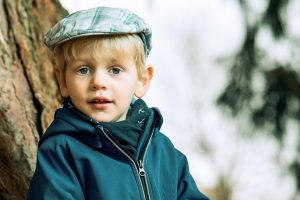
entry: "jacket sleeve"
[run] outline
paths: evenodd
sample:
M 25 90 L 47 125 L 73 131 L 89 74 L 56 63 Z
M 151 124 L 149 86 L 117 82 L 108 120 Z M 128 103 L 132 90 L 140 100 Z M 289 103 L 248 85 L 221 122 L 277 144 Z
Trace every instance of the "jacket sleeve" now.
M 65 137 L 61 136 L 53 136 L 44 141 L 39 148 L 38 152 L 36 168 L 35 172 L 31 181 L 27 195 L 27 200 L 73 200 L 84 199 L 84 194 L 76 175 L 73 169 L 72 164 L 72 160 L 70 156 L 68 151 Z
M 178 181 L 178 194 L 177 199 L 180 200 L 209 200 L 206 196 L 199 191 L 195 182 L 189 171 L 189 168 L 186 156 L 182 155 L 184 154 L 179 153 Z

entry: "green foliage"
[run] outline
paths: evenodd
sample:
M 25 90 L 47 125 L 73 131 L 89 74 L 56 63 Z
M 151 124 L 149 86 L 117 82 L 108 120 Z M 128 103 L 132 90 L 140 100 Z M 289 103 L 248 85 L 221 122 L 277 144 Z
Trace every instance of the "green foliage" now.
M 254 124 L 261 127 L 267 123 L 273 124 L 274 136 L 281 141 L 285 131 L 284 127 L 288 117 L 299 119 L 299 109 L 291 111 L 287 105 L 293 100 L 300 101 L 300 84 L 298 72 L 294 70 L 298 66 L 291 66 L 296 63 L 292 61 L 286 65 L 282 64 L 273 64 L 272 58 L 268 58 L 270 63 L 264 63 L 260 58 L 266 55 L 263 50 L 257 47 L 257 33 L 265 25 L 269 26 L 275 38 L 290 40 L 285 34 L 284 23 L 285 19 L 282 10 L 289 1 L 277 0 L 270 0 L 262 18 L 255 23 L 250 25 L 248 18 L 249 12 L 246 0 L 239 0 L 242 10 L 244 11 L 246 31 L 244 41 L 239 51 L 233 58 L 233 63 L 230 70 L 230 77 L 229 82 L 224 91 L 220 96 L 218 100 L 218 104 L 226 106 L 232 111 L 233 116 L 245 110 L 250 110 Z M 258 72 L 262 73 L 265 79 L 265 89 L 261 95 L 263 98 L 263 105 L 255 109 L 251 106 L 251 102 L 256 94 L 253 90 L 253 76 L 254 72 Z M 268 67 L 270 70 L 263 70 Z
M 239 52 L 235 57 L 233 66 L 231 68 L 231 77 L 229 83 L 226 88 L 224 92 L 218 100 L 218 104 L 228 105 L 234 115 L 238 114 L 241 108 L 245 108 L 253 97 L 253 93 L 251 88 L 252 70 L 256 67 L 257 63 L 256 59 L 257 59 L 255 43 L 255 36 L 257 31 L 257 27 L 248 27 L 247 32 L 244 43 L 242 47 L 243 50 Z
M 273 135 L 280 141 L 282 141 L 282 138 L 285 132 L 285 126 L 287 119 L 292 118 L 299 119 L 300 109 L 299 105 L 293 106 L 293 105 L 300 101 L 300 82 L 298 76 L 296 72 L 285 67 L 278 65 L 274 70 L 266 71 L 264 72 L 266 83 L 266 88 L 263 95 L 264 102 L 262 106 L 257 109 L 253 111 L 253 121 L 257 126 L 261 126 L 267 124 L 267 123 L 273 125 Z
M 280 63 L 273 57 L 268 57 L 266 53 L 268 49 L 259 49 L 257 44 L 258 32 L 263 28 L 268 27 L 274 38 L 274 41 L 286 41 L 293 45 L 295 38 L 289 38 L 286 28 L 286 22 L 287 18 L 285 14 L 289 11 L 286 10 L 289 0 L 269 0 L 264 13 L 254 22 L 248 19 L 252 14 L 248 5 L 252 1 L 242 0 L 238 0 L 240 6 L 243 11 L 246 30 L 244 41 L 239 51 L 232 58 L 233 62 L 230 68 L 229 81 L 223 92 L 218 99 L 218 104 L 226 107 L 230 110 L 232 115 L 235 116 L 245 111 L 250 114 L 249 118 L 254 126 L 258 128 L 266 128 L 272 137 L 276 138 L 281 143 L 287 131 L 286 127 L 289 120 L 293 120 L 300 121 L 300 88 L 299 71 L 295 70 L 299 67 L 300 62 L 296 60 L 299 55 L 295 55 L 295 50 L 290 50 L 291 59 L 286 63 Z M 295 179 L 298 193 L 300 193 L 300 159 L 296 157 L 290 164 L 289 169 Z M 255 73 L 260 73 L 264 79 L 264 87 L 258 95 L 253 87 L 253 78 Z M 259 95 L 261 103 L 253 106 L 253 101 Z M 300 51 L 300 46 L 295 45 L 298 53 Z M 300 140 L 297 145 L 300 147 Z M 300 152 L 300 148 L 296 151 Z
M 289 1 L 290 0 L 269 0 L 268 8 L 267 9 L 264 16 L 263 21 L 266 25 L 270 27 L 274 36 L 274 37 L 279 38 L 284 36 L 285 34 L 285 24 L 284 19 L 285 18 L 281 17 L 281 12 L 282 10 Z

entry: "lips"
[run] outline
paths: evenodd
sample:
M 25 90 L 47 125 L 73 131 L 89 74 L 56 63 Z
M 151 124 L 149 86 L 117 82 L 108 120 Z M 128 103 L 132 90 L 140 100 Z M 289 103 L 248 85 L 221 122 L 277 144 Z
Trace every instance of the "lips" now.
M 92 109 L 100 110 L 104 110 L 108 109 L 113 101 L 105 97 L 96 97 L 94 98 L 93 98 L 89 100 L 88 101 L 88 102 Z
M 113 101 L 105 97 L 97 97 L 93 98 L 89 100 L 88 99 L 88 103 L 95 104 L 106 104 L 114 102 Z

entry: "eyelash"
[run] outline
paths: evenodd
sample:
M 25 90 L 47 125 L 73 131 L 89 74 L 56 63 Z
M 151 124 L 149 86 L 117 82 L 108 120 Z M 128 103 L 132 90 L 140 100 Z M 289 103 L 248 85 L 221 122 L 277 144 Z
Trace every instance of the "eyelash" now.
M 77 72 L 78 73 L 82 75 L 86 75 L 90 73 L 91 70 L 87 67 L 80 67 Z M 86 73 L 82 73 L 82 70 L 87 70 L 87 72 Z
M 91 73 L 91 69 L 89 67 L 83 66 L 81 67 L 77 70 L 77 72 L 78 74 L 83 75 L 87 75 Z M 109 68 L 108 72 L 114 75 L 117 75 L 124 71 L 121 67 L 116 66 L 112 66 L 114 67 Z
M 119 73 L 123 71 L 123 69 L 122 68 L 115 66 L 113 68 L 112 66 L 109 70 L 110 73 L 114 75 L 116 75 L 121 74 Z M 117 73 L 113 73 L 116 72 L 115 69 L 116 71 L 117 69 Z

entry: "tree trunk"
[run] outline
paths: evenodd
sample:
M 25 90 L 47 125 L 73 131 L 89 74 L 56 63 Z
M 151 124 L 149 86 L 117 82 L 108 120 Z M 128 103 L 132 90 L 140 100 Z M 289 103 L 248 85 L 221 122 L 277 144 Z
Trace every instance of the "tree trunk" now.
M 60 97 L 57 85 L 53 75 L 53 62 L 49 58 L 49 52 L 43 43 L 43 38 L 46 31 L 63 16 L 67 14 L 67 10 L 63 9 L 58 0 L 0 0 L 0 77 L 0 199 L 26 199 L 26 194 L 30 180 L 35 168 L 36 159 L 37 145 L 40 136 L 45 130 L 53 118 L 54 110 L 60 105 L 59 101 Z

